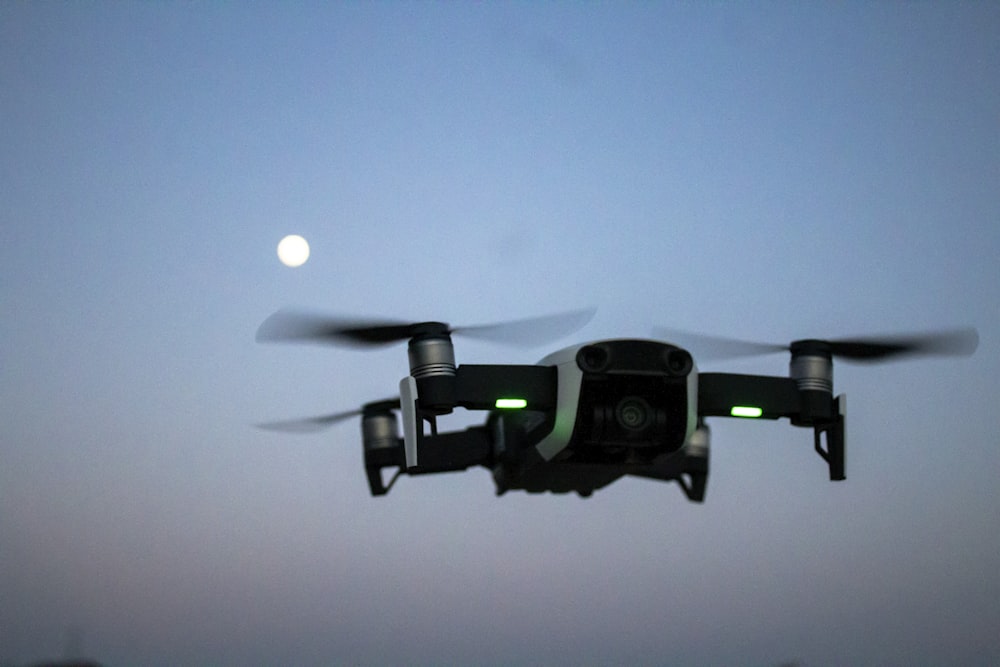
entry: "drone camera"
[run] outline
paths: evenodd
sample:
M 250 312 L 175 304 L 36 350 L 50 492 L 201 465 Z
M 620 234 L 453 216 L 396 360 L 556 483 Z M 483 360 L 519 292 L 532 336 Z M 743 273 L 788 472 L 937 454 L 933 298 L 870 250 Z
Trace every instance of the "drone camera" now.
M 687 425 L 683 415 L 675 406 L 676 402 L 684 403 L 683 397 L 659 386 L 648 378 L 644 378 L 639 382 L 628 382 L 594 383 L 584 388 L 583 401 L 574 439 L 580 446 L 593 449 L 648 448 L 675 450 L 682 445 Z
M 639 396 L 630 396 L 621 400 L 616 407 L 615 416 L 618 424 L 627 431 L 638 433 L 645 431 L 654 421 L 654 411 L 647 401 Z
M 576 356 L 576 363 L 582 374 L 579 405 L 572 445 L 579 453 L 585 450 L 595 455 L 602 451 L 609 455 L 619 455 L 623 448 L 629 450 L 644 449 L 657 452 L 674 451 L 683 446 L 688 428 L 688 377 L 694 366 L 691 356 L 684 350 L 658 342 L 638 340 L 617 340 L 582 346 Z

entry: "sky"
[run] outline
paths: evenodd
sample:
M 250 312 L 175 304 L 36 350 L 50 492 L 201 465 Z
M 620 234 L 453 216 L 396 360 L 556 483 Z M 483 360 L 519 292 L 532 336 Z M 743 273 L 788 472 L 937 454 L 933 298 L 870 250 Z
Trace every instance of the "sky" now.
M 727 665 L 983 665 L 1000 663 L 1000 454 L 995 417 L 1000 393 L 1000 10 L 996 3 L 34 3 L 0 2 L 0 636 L 0 665 L 82 655 L 106 665 L 548 664 Z M 779 423 L 712 419 L 712 467 L 705 504 L 690 504 L 676 485 L 626 478 L 586 498 L 511 492 L 497 499 L 487 470 L 401 479 L 386 498 L 369 497 L 357 422 L 304 436 L 261 431 L 255 423 L 343 410 L 392 395 L 408 368 L 404 345 L 373 350 L 254 343 L 254 332 L 266 316 L 289 305 L 342 315 L 481 324 L 594 306 L 588 326 L 550 345 L 527 349 L 456 340 L 458 363 L 534 363 L 555 349 L 590 340 L 651 337 L 657 326 L 762 341 L 976 327 L 981 341 L 974 357 L 835 366 L 835 392 L 848 395 L 847 481 L 830 483 L 809 431 Z M 701 370 L 785 375 L 788 359 L 779 354 L 732 361 L 699 360 Z M 276 243 L 293 232 L 308 239 L 313 254 L 299 269 L 278 262 Z M 486 415 L 456 414 L 443 424 L 459 429 Z

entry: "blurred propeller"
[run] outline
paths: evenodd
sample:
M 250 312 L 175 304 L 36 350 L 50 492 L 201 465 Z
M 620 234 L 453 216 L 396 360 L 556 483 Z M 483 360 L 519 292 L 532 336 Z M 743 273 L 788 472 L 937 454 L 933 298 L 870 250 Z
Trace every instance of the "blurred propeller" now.
M 386 399 L 386 400 L 369 403 L 361 408 L 347 411 L 312 417 L 278 421 L 257 424 L 258 428 L 280 432 L 303 433 L 317 432 L 340 422 L 368 413 L 377 413 L 384 412 L 394 409 L 399 409 L 400 405 L 399 399 Z
M 753 342 L 690 332 L 662 327 L 654 328 L 654 337 L 667 340 L 696 352 L 696 357 L 700 356 L 705 358 L 724 359 L 765 354 L 789 350 L 788 345 Z
M 484 325 L 456 327 L 437 322 L 406 323 L 401 321 L 342 318 L 286 309 L 274 313 L 261 324 L 256 335 L 257 342 L 305 342 L 360 346 L 374 346 L 390 344 L 409 339 L 421 333 L 436 332 L 462 335 L 489 341 L 526 346 L 545 343 L 565 336 L 584 326 L 594 315 L 596 309 L 583 309 L 538 317 Z
M 963 328 L 943 331 L 831 339 L 807 339 L 812 342 L 827 346 L 833 356 L 853 362 L 868 363 L 909 356 L 970 356 L 978 347 L 979 337 L 975 328 Z M 794 346 L 808 341 L 796 341 L 789 345 L 753 342 L 686 332 L 665 328 L 657 328 L 655 336 L 683 343 L 707 357 L 717 359 L 747 356 L 792 350 Z

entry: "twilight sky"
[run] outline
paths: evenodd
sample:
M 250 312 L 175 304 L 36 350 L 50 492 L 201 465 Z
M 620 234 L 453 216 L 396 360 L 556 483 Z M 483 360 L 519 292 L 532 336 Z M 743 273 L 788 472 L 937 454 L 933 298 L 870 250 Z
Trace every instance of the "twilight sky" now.
M 1000 455 L 995 417 L 1000 396 L 1000 6 L 994 3 L 482 4 L 436 3 L 3 3 L 0 13 L 0 664 L 21 664 L 74 651 L 109 665 L 437 664 L 926 665 L 1000 663 Z M 555 348 L 590 339 L 650 336 L 657 325 L 761 341 L 976 326 L 982 342 L 974 358 L 836 366 L 835 390 L 848 396 L 848 481 L 830 484 L 809 432 L 781 422 L 712 421 L 712 469 L 705 505 L 689 504 L 675 485 L 626 478 L 588 498 L 512 493 L 497 499 L 487 471 L 402 479 L 387 498 L 368 497 L 357 423 L 297 437 L 254 429 L 255 422 L 348 409 L 391 394 L 407 370 L 405 346 L 369 351 L 255 344 L 255 328 L 273 311 L 288 304 L 343 314 L 482 323 L 595 305 L 598 314 L 586 328 L 553 346 L 529 350 L 457 342 L 459 363 L 533 363 Z M 702 370 L 785 374 L 788 359 L 774 355 L 734 362 L 701 362 Z M 308 238 L 313 256 L 298 270 L 279 264 L 275 244 L 289 232 Z

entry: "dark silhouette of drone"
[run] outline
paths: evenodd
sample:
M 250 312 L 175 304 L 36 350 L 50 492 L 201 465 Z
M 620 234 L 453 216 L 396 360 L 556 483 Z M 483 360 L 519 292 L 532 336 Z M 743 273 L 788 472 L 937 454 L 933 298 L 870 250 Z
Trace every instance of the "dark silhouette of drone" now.
M 365 467 L 372 495 L 385 495 L 401 474 L 418 475 L 464 470 L 479 465 L 491 470 L 498 495 L 510 490 L 588 495 L 626 475 L 678 483 L 691 501 L 703 501 L 709 467 L 709 432 L 706 417 L 788 419 L 792 425 L 814 429 L 814 449 L 828 465 L 830 480 L 845 480 L 845 396 L 833 394 L 833 359 L 869 363 L 912 356 L 973 354 L 979 342 L 975 329 L 875 337 L 797 340 L 787 345 L 749 342 L 659 329 L 656 338 L 685 339 L 719 357 L 787 351 L 791 357 L 788 376 L 773 376 L 698 372 L 693 356 L 681 346 L 657 340 L 619 339 L 573 345 L 546 356 L 536 365 L 456 365 L 452 335 L 533 345 L 565 336 L 588 322 L 594 311 L 577 311 L 499 324 L 454 328 L 442 322 L 410 323 L 339 318 L 285 310 L 268 317 L 257 332 L 257 341 L 303 342 L 372 347 L 408 341 L 409 373 L 399 383 L 399 397 L 367 403 L 360 409 L 303 419 L 262 424 L 267 429 L 310 432 L 360 415 Z M 489 412 L 484 424 L 454 432 L 438 432 L 437 418 L 459 408 Z M 383 468 L 397 469 L 387 484 L 383 481 Z

